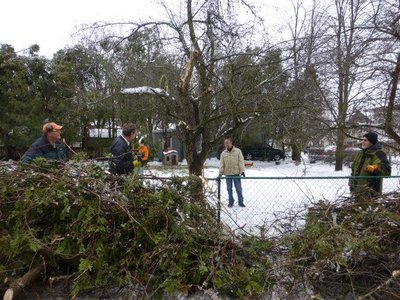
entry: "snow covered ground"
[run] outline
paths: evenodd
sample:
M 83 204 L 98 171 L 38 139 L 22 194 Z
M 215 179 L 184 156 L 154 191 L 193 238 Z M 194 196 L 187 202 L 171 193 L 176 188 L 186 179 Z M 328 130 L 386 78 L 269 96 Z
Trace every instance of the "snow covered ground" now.
M 252 166 L 246 168 L 246 177 L 242 179 L 245 208 L 238 207 L 236 202 L 233 208 L 227 208 L 227 200 L 226 183 L 223 176 L 221 182 L 221 220 L 233 230 L 240 228 L 244 231 L 256 233 L 262 228 L 267 229 L 279 220 L 286 219 L 290 216 L 297 215 L 292 221 L 292 225 L 297 222 L 301 223 L 301 213 L 307 206 L 320 200 L 332 201 L 342 197 L 349 196 L 348 180 L 351 170 L 347 165 L 342 171 L 334 172 L 334 164 L 318 163 L 310 164 L 306 155 L 302 164 L 298 165 L 291 161 L 282 161 L 282 163 L 254 161 Z M 215 179 L 218 175 L 219 159 L 213 158 L 206 161 L 204 172 L 207 184 L 208 200 L 217 207 L 218 200 L 217 195 L 217 183 Z M 162 177 L 179 176 L 184 176 L 188 174 L 185 162 L 173 167 L 162 166 L 159 162 L 154 162 L 149 164 L 148 168 L 145 173 Z M 384 192 L 399 190 L 400 184 L 400 170 L 400 164 L 398 160 L 392 160 L 392 178 L 384 178 Z M 270 229 L 269 233 L 274 232 Z

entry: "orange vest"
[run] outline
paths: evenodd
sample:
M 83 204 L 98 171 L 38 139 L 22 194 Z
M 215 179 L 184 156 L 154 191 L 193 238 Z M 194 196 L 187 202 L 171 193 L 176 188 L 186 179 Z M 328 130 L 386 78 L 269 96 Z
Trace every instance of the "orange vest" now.
M 148 147 L 144 145 L 145 146 L 139 146 L 138 152 L 141 153 L 143 153 L 142 161 L 147 161 L 149 157 L 149 152 Z

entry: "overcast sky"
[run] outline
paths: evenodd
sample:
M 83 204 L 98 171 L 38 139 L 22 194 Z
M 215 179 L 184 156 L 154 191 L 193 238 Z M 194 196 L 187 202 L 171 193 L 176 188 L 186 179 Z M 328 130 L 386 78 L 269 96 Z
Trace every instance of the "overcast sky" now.
M 74 43 L 72 35 L 84 24 L 89 24 L 98 21 L 133 21 L 152 19 L 156 19 L 161 11 L 156 9 L 156 5 L 154 0 L 42 0 L 35 1 L 29 0 L 3 0 L 1 4 L 0 23 L 0 43 L 12 45 L 16 51 L 21 51 L 28 48 L 31 44 L 39 44 L 41 50 L 39 54 L 51 58 L 54 53 L 63 48 Z M 291 0 L 261 0 L 269 6 L 265 17 L 272 21 L 272 16 L 285 15 Z M 178 4 L 178 0 L 170 1 Z

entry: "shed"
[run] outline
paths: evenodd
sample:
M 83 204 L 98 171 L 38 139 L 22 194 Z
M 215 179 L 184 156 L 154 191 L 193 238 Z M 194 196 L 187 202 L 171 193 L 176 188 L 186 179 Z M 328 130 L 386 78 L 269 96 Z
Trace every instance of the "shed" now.
M 177 165 L 178 163 L 178 151 L 173 149 L 171 149 L 169 150 L 163 151 L 163 165 Z

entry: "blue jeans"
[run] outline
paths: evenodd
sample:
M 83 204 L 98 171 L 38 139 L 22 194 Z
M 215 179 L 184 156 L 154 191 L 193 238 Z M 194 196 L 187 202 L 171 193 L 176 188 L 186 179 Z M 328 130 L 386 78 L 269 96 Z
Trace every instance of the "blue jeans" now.
M 237 177 L 240 175 L 226 175 L 227 188 L 228 194 L 228 198 L 229 204 L 233 204 L 234 202 L 232 187 L 232 183 L 234 184 L 235 188 L 238 198 L 238 202 L 239 204 L 243 204 L 243 196 L 242 192 L 241 179 L 239 178 L 231 178 L 233 177 Z

